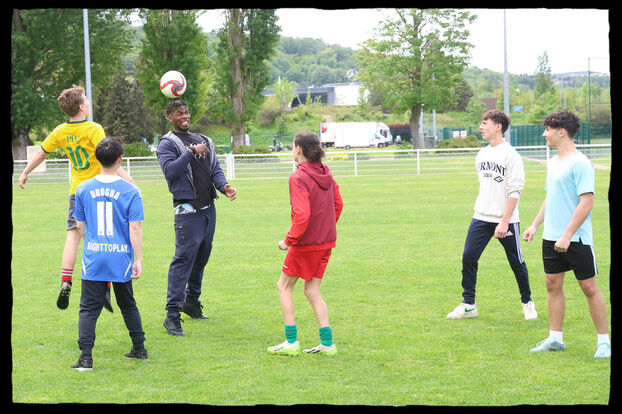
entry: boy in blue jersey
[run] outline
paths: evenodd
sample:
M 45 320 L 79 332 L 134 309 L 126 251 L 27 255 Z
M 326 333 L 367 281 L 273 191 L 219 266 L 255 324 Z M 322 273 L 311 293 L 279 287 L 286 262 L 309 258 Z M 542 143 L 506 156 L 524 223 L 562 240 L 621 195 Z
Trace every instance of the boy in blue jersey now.
M 122 161 L 123 147 L 119 138 L 106 138 L 97 145 L 95 155 L 102 166 L 102 173 L 79 185 L 76 192 L 74 213 L 80 233 L 84 240 L 81 271 L 82 286 L 79 317 L 79 333 L 78 344 L 83 354 L 72 368 L 82 371 L 92 371 L 92 350 L 95 339 L 95 327 L 104 303 L 108 282 L 112 282 L 116 299 L 133 344 L 131 351 L 124 355 L 129 358 L 147 359 L 148 355 L 144 345 L 145 339 L 140 314 L 133 296 L 132 280 L 140 278 L 142 271 L 142 232 L 141 223 L 144 219 L 141 193 L 136 186 L 122 179 L 117 173 Z
M 531 241 L 539 225 L 544 223 L 542 249 L 543 263 L 546 276 L 547 298 L 549 313 L 550 332 L 548 337 L 539 343 L 530 352 L 565 350 L 562 333 L 565 305 L 563 286 L 565 272 L 572 270 L 587 300 L 590 313 L 597 332 L 597 349 L 594 357 L 607 358 L 611 356 L 611 347 L 608 333 L 607 310 L 604 299 L 597 285 L 595 277 L 597 271 L 593 248 L 591 213 L 594 201 L 594 167 L 591 161 L 574 146 L 574 138 L 580 127 L 579 118 L 572 111 L 560 110 L 550 114 L 542 121 L 545 128 L 544 136 L 548 146 L 556 149 L 558 153 L 547 162 L 546 194 L 544 202 L 538 214 L 531 225 L 524 233 L 524 240 Z

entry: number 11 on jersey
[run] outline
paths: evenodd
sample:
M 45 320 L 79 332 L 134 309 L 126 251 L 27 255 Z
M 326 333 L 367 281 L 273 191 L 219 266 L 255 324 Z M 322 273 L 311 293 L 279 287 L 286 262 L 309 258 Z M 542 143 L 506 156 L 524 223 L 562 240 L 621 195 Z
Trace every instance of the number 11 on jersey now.
M 113 210 L 112 202 L 108 201 L 97 201 L 97 232 L 98 236 L 114 236 L 113 227 Z

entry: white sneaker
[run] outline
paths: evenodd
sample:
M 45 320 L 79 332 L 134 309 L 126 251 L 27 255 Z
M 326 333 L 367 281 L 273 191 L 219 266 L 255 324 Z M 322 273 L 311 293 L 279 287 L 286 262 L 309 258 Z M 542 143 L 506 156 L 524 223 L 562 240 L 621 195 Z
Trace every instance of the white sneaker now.
M 610 343 L 606 342 L 602 342 L 597 345 L 597 350 L 594 356 L 596 358 L 611 358 L 611 347 Z
M 526 320 L 530 320 L 537 319 L 538 316 L 536 310 L 535 305 L 532 300 L 527 303 L 522 303 L 523 312 L 525 321 Z
M 478 316 L 478 313 L 476 304 L 471 305 L 464 303 L 460 303 L 454 310 L 447 315 L 447 318 L 452 319 L 470 318 Z
M 537 343 L 536 347 L 529 351 L 533 353 L 535 352 L 550 351 L 558 351 L 563 350 L 566 348 L 564 343 L 557 342 L 556 340 L 551 337 L 549 337 Z
M 322 354 L 331 356 L 333 355 L 337 355 L 338 351 L 336 346 L 333 342 L 333 345 L 329 346 L 326 346 L 321 344 L 314 347 L 310 349 L 306 349 L 302 351 L 306 353 L 317 354 Z
M 273 355 L 277 355 L 296 356 L 300 354 L 300 345 L 298 341 L 293 343 L 289 343 L 286 339 L 284 342 L 278 345 L 271 347 L 267 348 L 267 352 Z

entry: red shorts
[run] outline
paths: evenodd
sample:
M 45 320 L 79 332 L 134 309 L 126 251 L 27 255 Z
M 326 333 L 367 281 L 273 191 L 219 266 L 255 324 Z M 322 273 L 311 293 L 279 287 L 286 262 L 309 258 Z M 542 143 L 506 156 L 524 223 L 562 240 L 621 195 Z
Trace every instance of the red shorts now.
M 310 280 L 314 277 L 321 279 L 323 276 L 333 249 L 329 249 L 306 251 L 300 251 L 290 247 L 287 253 L 282 269 L 282 272 L 290 276 L 297 276 L 305 280 Z

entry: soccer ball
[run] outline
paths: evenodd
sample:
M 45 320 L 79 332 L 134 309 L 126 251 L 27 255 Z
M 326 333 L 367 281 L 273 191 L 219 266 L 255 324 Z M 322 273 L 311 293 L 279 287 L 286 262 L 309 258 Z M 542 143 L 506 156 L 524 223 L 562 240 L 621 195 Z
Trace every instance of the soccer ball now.
M 183 74 L 178 71 L 172 70 L 167 72 L 161 77 L 160 82 L 160 88 L 163 94 L 169 98 L 177 98 L 181 96 L 185 92 L 187 85 L 186 80 Z

